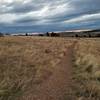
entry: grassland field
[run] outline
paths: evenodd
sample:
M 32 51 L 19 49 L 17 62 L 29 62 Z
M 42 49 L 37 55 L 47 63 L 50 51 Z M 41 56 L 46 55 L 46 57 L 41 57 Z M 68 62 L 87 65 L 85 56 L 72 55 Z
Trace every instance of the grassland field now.
M 94 38 L 88 38 L 84 39 L 80 38 L 75 38 L 45 37 L 35 37 L 27 36 L 29 37 L 20 36 L 22 37 L 13 36 L 9 36 L 7 37 L 0 37 L 0 100 L 34 100 L 32 99 L 26 99 L 28 98 L 26 97 L 35 92 L 34 89 L 45 80 L 52 74 L 56 67 L 64 57 L 66 53 L 66 49 L 71 47 L 71 48 L 73 52 L 73 60 L 71 61 L 73 66 L 71 66 L 72 68 L 72 76 L 71 76 L 75 83 L 72 87 L 72 91 L 75 93 L 71 95 L 74 95 L 77 99 L 75 100 L 100 100 L 100 39 Z M 63 100 L 68 100 L 66 95 L 66 99 Z M 74 45 L 74 46 L 71 45 L 75 44 Z

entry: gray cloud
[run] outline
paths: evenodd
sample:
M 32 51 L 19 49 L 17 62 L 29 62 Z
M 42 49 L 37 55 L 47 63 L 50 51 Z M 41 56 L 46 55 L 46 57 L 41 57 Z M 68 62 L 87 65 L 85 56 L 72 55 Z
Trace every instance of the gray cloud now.
M 0 1 L 0 22 L 0 30 L 3 31 L 3 29 L 9 27 L 8 30 L 9 31 L 13 30 L 18 31 L 19 28 L 19 31 L 24 31 L 24 27 L 27 31 L 31 30 L 30 31 L 51 31 L 64 30 L 76 28 L 76 29 L 81 28 L 91 28 L 95 27 L 95 28 L 100 26 L 98 22 L 99 22 L 100 18 L 100 0 L 3 0 L 5 1 Z M 27 29 L 26 27 L 27 25 Z

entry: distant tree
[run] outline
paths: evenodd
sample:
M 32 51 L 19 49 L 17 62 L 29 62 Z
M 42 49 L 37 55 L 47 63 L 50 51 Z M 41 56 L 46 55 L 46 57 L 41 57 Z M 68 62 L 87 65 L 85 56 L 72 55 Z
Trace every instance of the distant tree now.
M 45 36 L 43 34 L 39 34 L 39 36 Z
M 55 34 L 53 31 L 51 34 L 52 37 L 56 35 Z
M 75 34 L 75 37 L 78 37 L 78 34 Z
M 83 37 L 88 37 L 85 35 L 83 35 Z
M 89 37 L 91 37 L 91 34 L 88 34 Z
M 3 37 L 4 36 L 3 33 L 0 33 L 0 37 Z
M 11 35 L 9 33 L 5 33 L 5 35 Z
M 27 32 L 25 35 L 26 36 L 28 36 Z
M 100 37 L 100 34 L 95 35 L 98 37 Z
M 51 35 L 53 37 L 58 37 L 59 35 L 59 34 L 52 32 Z
M 49 33 L 47 31 L 46 35 L 49 36 Z

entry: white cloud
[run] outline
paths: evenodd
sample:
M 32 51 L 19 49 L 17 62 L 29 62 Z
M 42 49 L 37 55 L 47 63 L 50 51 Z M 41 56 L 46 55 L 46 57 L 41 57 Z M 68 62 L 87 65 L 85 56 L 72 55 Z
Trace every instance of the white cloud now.
M 55 5 L 51 7 L 51 6 L 47 4 L 46 6 L 45 6 L 41 9 L 37 11 L 33 11 L 26 14 L 26 16 L 30 16 L 34 18 L 35 17 L 39 17 L 40 19 L 44 19 L 50 17 L 48 18 L 56 16 L 58 15 L 58 16 L 62 14 L 63 15 L 66 11 L 66 13 L 70 13 L 71 10 L 73 10 L 73 8 L 71 8 L 69 4 Z
M 64 3 L 63 5 L 63 2 L 61 6 L 59 3 L 60 1 L 56 3 L 58 4 L 51 5 L 51 3 L 49 4 L 50 3 L 45 3 L 45 5 L 40 9 L 36 11 L 33 11 L 29 12 L 22 14 L 24 13 L 17 15 L 16 12 L 14 14 L 10 13 L 9 13 L 5 11 L 9 11 L 13 9 L 13 7 L 12 6 L 8 6 L 7 8 L 6 4 L 4 5 L 2 5 L 2 10 L 1 8 L 2 12 L 6 12 L 7 13 L 1 14 L 0 13 L 0 18 L 1 18 L 0 22 L 3 23 L 12 23 L 16 21 L 17 20 L 19 20 L 25 17 L 30 17 L 34 19 L 35 18 L 40 18 L 41 19 L 40 22 L 36 22 L 38 23 L 42 23 L 41 24 L 46 22 L 47 24 L 48 18 L 47 20 L 48 16 L 50 18 L 51 17 L 58 16 L 62 14 L 63 16 L 63 13 L 66 13 L 64 12 L 69 13 L 72 9 L 72 7 L 70 7 L 69 3 Z M 13 2 L 22 2 L 23 1 L 23 3 L 27 3 L 31 2 L 31 0 L 27 1 L 29 0 L 15 0 L 16 1 L 12 0 L 7 0 L 9 1 L 5 0 L 1 2 L 0 3 L 0 4 L 4 2 L 9 3 L 9 4 Z
M 0 15 L 0 23 L 6 23 L 10 24 L 13 23 L 14 20 L 16 20 L 16 15 L 14 14 L 4 14 Z
M 0 0 L 1 5 L 3 3 L 9 3 L 18 2 L 29 1 L 27 0 Z
M 96 20 L 98 20 L 96 19 L 100 20 L 100 13 L 95 13 L 97 14 L 88 14 L 77 17 L 69 20 L 63 21 L 66 23 L 77 23 L 89 21 Z

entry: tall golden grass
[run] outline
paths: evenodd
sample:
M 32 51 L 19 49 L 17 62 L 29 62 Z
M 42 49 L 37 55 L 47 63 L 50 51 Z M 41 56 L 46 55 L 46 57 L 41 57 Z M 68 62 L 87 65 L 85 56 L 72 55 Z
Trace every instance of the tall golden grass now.
M 32 95 L 31 92 L 32 90 L 34 94 L 36 86 L 42 82 L 51 75 L 52 75 L 53 71 L 54 70 L 56 65 L 60 62 L 63 57 L 65 52 L 66 52 L 66 48 L 68 48 L 71 44 L 72 46 L 72 41 L 69 39 L 60 38 L 36 37 L 15 37 L 11 36 L 13 37 L 4 37 L 0 38 L 0 100 L 25 100 L 24 96 L 25 97 Z M 27 98 L 25 99 L 27 100 Z
M 75 57 L 74 75 L 74 79 L 78 82 L 76 83 L 79 83 L 78 88 L 79 88 L 78 95 L 82 100 L 84 99 L 88 100 L 86 99 L 93 100 L 100 100 L 100 39 L 95 39 L 95 38 L 93 39 L 80 39 L 75 47 L 74 53 Z

